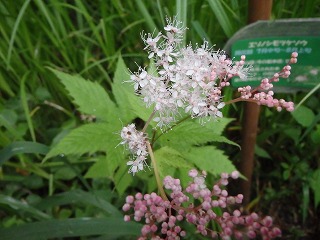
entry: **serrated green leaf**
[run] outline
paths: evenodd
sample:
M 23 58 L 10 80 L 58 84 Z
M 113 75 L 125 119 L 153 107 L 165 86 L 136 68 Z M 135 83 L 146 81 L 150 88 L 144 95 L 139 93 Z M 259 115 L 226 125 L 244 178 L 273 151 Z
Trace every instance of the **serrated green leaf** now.
M 124 62 L 121 56 L 118 61 L 114 79 L 112 86 L 112 90 L 117 103 L 119 107 L 119 110 L 121 114 L 121 120 L 124 122 L 131 122 L 134 118 L 138 117 L 146 121 L 152 113 L 152 109 L 150 108 L 147 109 L 140 98 L 134 93 L 134 88 L 132 84 L 127 81 L 130 80 L 130 75 Z
M 122 58 L 120 57 L 119 57 L 113 81 L 112 87 L 112 91 L 114 95 L 116 102 L 119 107 L 119 112 L 120 110 L 122 118 L 121 120 L 125 122 L 128 122 L 136 117 L 136 115 L 132 109 L 130 109 L 130 103 L 128 99 L 128 95 L 132 92 L 132 94 L 134 90 L 132 84 L 127 83 L 130 79 L 130 76 L 126 66 Z
M 232 163 L 224 153 L 220 150 L 213 146 L 204 146 L 202 147 L 194 147 L 190 148 L 190 150 L 185 153 L 186 158 L 191 162 L 195 164 L 199 169 L 204 170 L 215 175 L 221 174 L 221 173 L 225 172 L 226 173 L 231 173 L 231 172 L 236 170 L 235 166 Z
M 98 178 L 107 177 L 113 179 L 114 174 L 116 170 L 121 164 L 125 164 L 125 156 L 122 145 L 109 150 L 106 157 L 101 157 L 96 163 L 91 166 L 85 175 L 86 178 Z
M 80 155 L 86 153 L 93 153 L 97 151 L 107 151 L 107 149 L 113 149 L 118 145 L 120 141 L 120 137 L 116 134 L 116 130 L 119 126 L 109 123 L 92 123 L 83 125 L 73 130 L 66 136 L 54 147 L 49 152 L 44 159 L 44 161 L 52 157 L 63 154 L 63 155 L 67 155 L 71 154 L 76 155 Z
M 181 186 L 184 188 L 186 188 L 191 181 L 192 180 L 190 176 L 189 175 L 189 171 L 196 168 L 195 165 L 194 167 L 189 169 L 185 168 L 180 168 L 178 171 L 178 177 L 180 180 Z
M 74 102 L 78 107 L 79 111 L 83 113 L 96 116 L 96 118 L 106 121 L 114 121 L 114 119 L 118 119 L 116 106 L 107 93 L 97 82 L 93 82 L 86 80 L 79 76 L 74 76 L 49 68 L 61 81 L 68 91 Z
M 173 176 L 175 170 L 181 168 L 186 168 L 189 170 L 193 168 L 194 166 L 188 162 L 186 160 L 180 152 L 167 146 L 165 146 L 154 152 L 155 158 L 159 169 L 159 173 L 161 177 L 167 176 L 168 175 Z
M 113 174 L 109 169 L 109 163 L 110 165 L 109 159 L 106 158 L 108 157 L 102 157 L 95 163 L 90 167 L 85 175 L 85 178 L 101 178 L 105 177 L 112 178 Z
M 209 130 L 218 135 L 222 135 L 223 132 L 226 127 L 230 122 L 234 121 L 234 119 L 232 118 L 219 118 L 215 120 L 209 120 L 202 126 Z
M 222 142 L 235 145 L 237 146 L 237 144 L 220 135 L 215 133 L 214 131 L 209 128 L 207 128 L 194 121 L 186 121 L 176 126 L 171 130 L 166 133 L 159 138 L 159 141 L 162 146 L 169 146 L 178 150 L 183 151 L 194 145 L 199 145 L 204 144 L 210 142 Z M 180 140 L 183 139 L 183 141 Z

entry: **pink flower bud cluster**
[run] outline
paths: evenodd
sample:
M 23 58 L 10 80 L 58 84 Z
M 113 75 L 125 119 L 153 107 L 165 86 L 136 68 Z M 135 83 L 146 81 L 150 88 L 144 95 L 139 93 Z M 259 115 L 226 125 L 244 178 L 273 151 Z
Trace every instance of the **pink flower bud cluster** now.
M 288 78 L 290 76 L 291 72 L 290 73 L 291 68 L 290 64 L 293 64 L 297 62 L 298 53 L 293 52 L 287 66 L 284 66 L 282 70 L 274 75 L 271 79 L 266 78 L 262 79 L 260 85 L 256 88 L 253 89 L 249 86 L 243 87 L 239 87 L 237 91 L 241 94 L 240 98 L 246 101 L 252 101 L 257 103 L 257 104 L 276 108 L 278 112 L 284 109 L 290 112 L 294 110 L 294 102 L 287 102 L 283 99 L 279 99 L 273 98 L 274 92 L 270 90 L 273 86 L 272 82 L 278 82 L 280 77 L 284 78 Z
M 143 170 L 144 166 L 148 166 L 145 160 L 148 154 L 146 142 L 146 138 L 143 132 L 136 130 L 135 124 L 129 124 L 128 126 L 124 127 L 121 131 L 120 136 L 121 134 L 122 142 L 119 144 L 125 144 L 133 155 L 135 159 L 128 161 L 126 164 L 130 166 L 129 173 L 133 173 L 133 175 L 137 172 Z
M 147 194 L 143 195 L 138 193 L 134 196 L 127 196 L 126 202 L 123 206 L 123 211 L 128 212 L 132 209 L 134 213 L 125 215 L 124 220 L 129 222 L 132 218 L 136 221 L 144 221 L 139 240 L 150 239 L 165 239 L 169 240 L 178 239 L 187 235 L 187 230 L 182 228 L 182 222 L 185 221 L 196 226 L 197 232 L 202 235 L 212 238 L 227 239 L 235 238 L 236 239 L 254 239 L 259 235 L 264 239 L 271 239 L 280 236 L 281 232 L 279 228 L 273 226 L 273 222 L 271 217 L 260 218 L 255 212 L 248 215 L 242 215 L 241 211 L 237 209 L 229 211 L 231 206 L 242 203 L 243 195 L 229 196 L 228 192 L 223 188 L 229 184 L 229 178 L 235 179 L 239 177 L 239 172 L 235 171 L 230 174 L 222 173 L 220 179 L 210 190 L 205 184 L 206 172 L 199 174 L 197 170 L 191 170 L 188 175 L 193 179 L 184 191 L 182 188 L 179 179 L 175 179 L 170 176 L 165 177 L 163 181 L 164 188 L 171 191 L 170 196 L 170 200 L 164 199 L 155 193 Z M 213 229 L 212 226 L 218 226 Z

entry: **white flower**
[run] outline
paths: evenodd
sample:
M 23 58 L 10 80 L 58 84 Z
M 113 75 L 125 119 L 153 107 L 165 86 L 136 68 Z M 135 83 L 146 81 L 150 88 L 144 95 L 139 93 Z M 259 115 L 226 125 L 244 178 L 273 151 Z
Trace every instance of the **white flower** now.
M 133 124 L 129 124 L 128 126 L 124 127 L 121 131 L 120 135 L 123 141 L 119 144 L 126 145 L 127 145 L 130 152 L 132 153 L 135 158 L 133 161 L 129 161 L 128 160 L 127 165 L 131 166 L 129 170 L 129 173 L 133 173 L 133 175 L 137 172 L 143 170 L 144 166 L 148 166 L 145 161 L 147 154 L 148 156 L 146 141 L 147 141 L 145 136 L 143 132 L 137 131 L 135 125 Z
M 160 128 L 170 125 L 179 115 L 180 109 L 183 109 L 193 117 L 205 117 L 209 116 L 213 118 L 222 117 L 221 109 L 224 105 L 221 100 L 223 98 L 222 93 L 223 88 L 230 85 L 229 81 L 231 77 L 238 76 L 245 79 L 249 68 L 244 67 L 244 57 L 238 62 L 234 62 L 225 55 L 224 51 L 213 51 L 206 40 L 200 47 L 189 45 L 184 47 L 179 45 L 186 29 L 182 25 L 176 18 L 170 19 L 167 18 L 167 25 L 164 29 L 165 33 L 158 33 L 155 38 L 150 34 L 144 34 L 143 36 L 150 58 L 153 58 L 156 67 L 156 72 L 151 74 L 140 67 L 138 71 L 131 77 L 131 81 L 135 83 L 135 89 L 141 96 L 148 107 L 152 106 L 156 110 L 158 115 L 154 119 Z
M 135 160 L 133 161 L 129 161 L 128 160 L 127 165 L 130 166 L 128 173 L 133 173 L 131 174 L 135 175 L 135 173 L 144 169 L 144 166 L 148 166 L 147 163 L 146 163 L 144 158 L 139 157 Z

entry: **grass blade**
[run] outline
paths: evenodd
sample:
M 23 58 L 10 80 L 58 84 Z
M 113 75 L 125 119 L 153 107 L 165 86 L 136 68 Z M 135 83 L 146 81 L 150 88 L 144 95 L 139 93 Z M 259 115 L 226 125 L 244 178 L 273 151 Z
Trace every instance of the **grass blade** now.
M 178 20 L 185 24 L 187 23 L 187 11 L 188 1 L 186 0 L 176 0 L 176 15 Z M 186 41 L 186 33 L 185 31 L 183 38 L 182 44 L 185 45 Z
M 27 78 L 29 75 L 28 71 L 23 77 L 20 84 L 20 95 L 23 108 L 27 122 L 28 126 L 31 136 L 32 139 L 35 143 L 36 141 L 35 133 L 32 121 L 30 115 L 30 113 L 27 100 L 25 86 L 25 82 Z
M 114 206 L 104 199 L 98 196 L 93 192 L 86 192 L 79 189 L 55 195 L 46 199 L 42 200 L 41 202 L 37 203 L 37 208 L 43 210 L 61 205 L 73 204 L 78 203 L 82 203 L 86 205 L 92 205 L 104 211 L 105 212 L 114 216 L 121 216 L 121 214 L 118 209 L 114 207 Z
M 52 31 L 56 38 L 56 39 L 60 39 L 58 32 L 56 29 L 54 24 L 50 16 L 49 12 L 44 4 L 42 0 L 36 0 L 36 2 L 38 5 L 38 6 L 43 13 Z
M 13 156 L 20 153 L 31 153 L 44 154 L 44 155 L 48 153 L 49 149 L 46 145 L 35 142 L 21 141 L 17 141 L 19 142 L 14 142 L 7 146 L 3 149 L 0 152 L 0 166 L 6 161 L 10 159 Z
M 212 43 L 208 35 L 201 25 L 199 21 L 192 21 L 191 23 L 193 28 L 197 33 L 200 37 L 201 39 L 205 39 L 207 42 L 208 40 L 209 46 L 212 46 Z
M 6 62 L 7 62 L 7 70 L 9 67 L 9 65 L 12 53 L 13 48 L 13 44 L 15 39 L 18 27 L 23 16 L 30 2 L 30 0 L 26 0 L 28 1 L 25 1 L 21 8 L 21 9 L 15 22 L 11 35 L 9 45 Z
M 308 98 L 320 88 L 320 83 L 316 85 L 313 89 L 309 91 L 307 95 L 300 101 L 298 105 L 295 106 L 295 109 L 299 108 Z
M 222 5 L 221 0 L 208 0 L 208 2 L 212 10 L 217 18 L 219 23 L 221 26 L 227 37 L 231 37 L 233 34 L 234 33 L 234 29 L 231 21 Z
M 103 218 L 99 219 L 95 218 L 81 218 L 75 219 L 55 220 L 51 220 L 31 223 L 13 227 L 5 229 L 4 228 L 0 229 L 1 240 L 23 239 L 34 240 L 46 239 L 61 238 L 85 236 L 96 235 L 105 235 L 115 237 L 115 236 L 119 237 L 128 235 L 132 235 L 136 236 L 140 234 L 141 225 L 133 222 L 124 222 L 123 217 L 119 218 Z
M 8 205 L 9 206 L 18 212 L 25 212 L 29 213 L 34 217 L 40 220 L 50 219 L 52 217 L 42 212 L 26 203 L 19 201 L 9 196 L 4 195 L 0 194 L 0 204 Z M 0 234 L 1 236 L 3 235 L 1 234 Z M 11 238 L 14 239 L 16 238 Z
M 146 21 L 146 23 L 148 26 L 150 31 L 152 32 L 156 30 L 157 33 L 158 31 L 158 30 L 155 23 L 152 18 L 148 10 L 144 4 L 142 0 L 137 0 L 135 1 L 137 5 L 137 6 L 143 17 Z

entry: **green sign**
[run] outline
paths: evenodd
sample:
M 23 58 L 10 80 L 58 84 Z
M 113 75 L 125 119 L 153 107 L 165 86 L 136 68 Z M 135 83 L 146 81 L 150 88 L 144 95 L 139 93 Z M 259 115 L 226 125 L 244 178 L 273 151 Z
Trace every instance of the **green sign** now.
M 298 89 L 309 89 L 320 83 L 320 18 L 315 18 L 311 19 L 296 19 L 269 21 L 259 21 L 249 25 L 238 31 L 226 44 L 225 49 L 236 60 L 240 60 L 240 55 L 246 55 L 246 63 L 252 66 L 251 72 L 246 80 L 242 80 L 239 78 L 232 79 L 232 86 L 237 87 L 249 85 L 254 86 L 258 86 L 263 78 L 271 78 L 275 73 L 280 71 L 289 61 L 292 52 L 298 52 L 298 62 L 292 65 L 291 75 L 286 79 L 281 78 L 279 82 L 273 83 L 276 90 L 288 91 Z
M 253 66 L 249 76 L 246 81 L 236 78 L 233 79 L 233 86 L 238 87 L 250 84 L 252 86 L 258 86 L 263 78 L 271 78 L 275 73 L 280 71 L 287 63 L 291 56 L 291 52 L 298 52 L 298 63 L 292 65 L 292 69 L 290 77 L 286 79 L 282 79 L 273 85 L 277 87 L 302 88 L 311 88 L 320 82 L 320 37 L 271 37 L 267 38 L 260 38 L 245 40 L 239 40 L 232 45 L 232 56 L 239 60 L 241 55 L 246 55 L 246 63 Z

